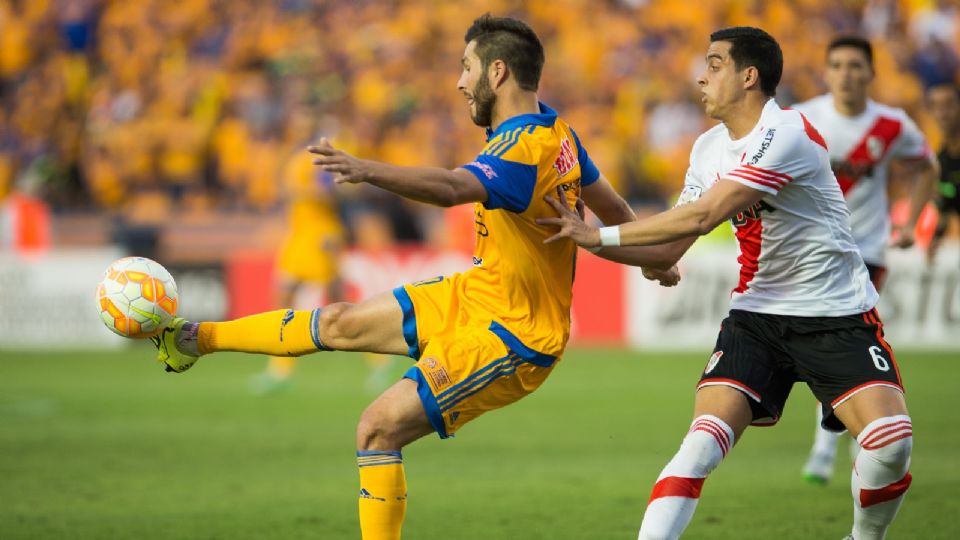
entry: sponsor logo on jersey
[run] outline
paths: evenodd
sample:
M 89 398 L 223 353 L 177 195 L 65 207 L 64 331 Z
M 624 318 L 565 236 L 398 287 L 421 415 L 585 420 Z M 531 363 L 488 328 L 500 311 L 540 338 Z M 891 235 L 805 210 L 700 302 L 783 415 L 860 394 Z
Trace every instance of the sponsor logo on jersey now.
M 474 161 L 468 165 L 476 168 L 480 170 L 488 179 L 492 179 L 498 176 L 494 169 L 488 165 L 480 162 Z
M 564 138 L 560 144 L 560 151 L 559 155 L 554 163 L 554 168 L 556 168 L 560 177 L 564 176 L 574 169 L 578 163 L 577 156 L 568 138 Z
M 473 266 L 482 266 L 484 262 L 482 257 L 473 256 L 472 259 Z
M 760 219 L 762 211 L 771 212 L 776 211 L 776 208 L 762 200 L 761 200 L 747 210 L 739 213 L 732 219 L 733 226 L 740 227 L 746 225 L 748 222 Z
M 458 418 L 460 414 L 460 412 L 456 411 L 450 413 L 449 417 L 449 421 L 451 425 L 455 423 Z
M 704 373 L 709 374 L 716 366 L 723 355 L 723 350 L 719 351 L 716 351 L 710 358 L 705 368 Z
M 756 165 L 764 155 L 767 150 L 770 146 L 774 137 L 776 129 L 771 127 L 766 133 L 758 151 L 752 156 L 750 160 L 750 164 Z

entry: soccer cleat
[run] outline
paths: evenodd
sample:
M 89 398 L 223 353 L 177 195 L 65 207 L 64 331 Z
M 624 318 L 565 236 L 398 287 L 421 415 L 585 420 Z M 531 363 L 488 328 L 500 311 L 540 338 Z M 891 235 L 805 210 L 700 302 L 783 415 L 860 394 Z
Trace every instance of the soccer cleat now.
M 832 479 L 834 464 L 833 456 L 826 454 L 815 452 L 810 457 L 803 470 L 803 478 L 808 482 L 819 485 L 826 485 Z
M 198 356 L 193 356 L 182 353 L 176 346 L 177 338 L 184 324 L 189 322 L 182 318 L 177 317 L 158 335 L 150 338 L 158 350 L 157 358 L 160 363 L 165 365 L 166 372 L 175 372 L 180 373 L 187 370 L 195 364 L 199 358 Z

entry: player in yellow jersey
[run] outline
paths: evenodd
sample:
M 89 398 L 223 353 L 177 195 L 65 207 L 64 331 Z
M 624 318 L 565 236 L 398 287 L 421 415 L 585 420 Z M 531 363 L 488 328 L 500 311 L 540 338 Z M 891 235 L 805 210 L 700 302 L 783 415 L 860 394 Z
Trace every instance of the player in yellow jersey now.
M 485 15 L 476 20 L 467 32 L 458 89 L 466 96 L 473 122 L 487 129 L 487 144 L 472 162 L 456 169 L 396 166 L 354 157 L 323 141 L 310 149 L 319 168 L 336 174 L 336 183 L 368 183 L 414 200 L 441 206 L 474 203 L 475 251 L 471 270 L 407 285 L 356 304 L 336 303 L 310 311 L 281 310 L 222 323 L 187 323 L 180 318 L 155 340 L 168 371 L 185 371 L 203 354 L 229 350 L 295 356 L 326 350 L 365 351 L 409 355 L 418 362 L 364 411 L 357 427 L 357 452 L 360 475 L 360 524 L 364 540 L 399 539 L 406 506 L 406 484 L 400 449 L 433 431 L 444 439 L 481 414 L 519 400 L 541 385 L 555 366 L 568 340 L 576 247 L 570 239 L 544 245 L 553 228 L 536 224 L 536 219 L 556 215 L 544 196 L 559 197 L 568 205 L 581 198 L 605 224 L 620 224 L 635 219 L 631 209 L 599 172 L 571 128 L 536 97 L 544 59 L 543 47 L 535 33 L 522 21 Z M 607 258 L 657 268 L 648 272 L 668 285 L 680 278 L 662 247 L 604 248 Z
M 289 158 L 282 171 L 282 179 L 287 199 L 287 231 L 277 255 L 278 284 L 277 301 L 280 306 L 298 306 L 298 301 L 305 292 L 318 293 L 325 303 L 344 301 L 343 286 L 339 273 L 339 258 L 345 243 L 345 230 L 341 222 L 334 196 L 332 175 L 314 167 L 308 155 L 298 152 Z M 283 387 L 291 380 L 297 359 L 289 356 L 271 356 L 265 371 L 257 375 L 251 382 L 255 393 L 268 393 Z

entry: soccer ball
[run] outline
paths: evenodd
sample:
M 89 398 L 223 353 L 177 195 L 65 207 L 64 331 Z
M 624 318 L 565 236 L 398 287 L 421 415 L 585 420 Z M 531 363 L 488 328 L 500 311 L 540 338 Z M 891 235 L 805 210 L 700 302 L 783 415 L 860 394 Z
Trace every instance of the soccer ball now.
M 106 270 L 103 279 L 96 287 L 96 300 L 100 318 L 110 330 L 121 336 L 131 338 L 146 338 L 157 334 L 170 323 L 176 313 L 178 304 L 178 293 L 176 283 L 168 271 L 158 263 L 150 259 L 142 257 L 125 257 L 113 262 Z

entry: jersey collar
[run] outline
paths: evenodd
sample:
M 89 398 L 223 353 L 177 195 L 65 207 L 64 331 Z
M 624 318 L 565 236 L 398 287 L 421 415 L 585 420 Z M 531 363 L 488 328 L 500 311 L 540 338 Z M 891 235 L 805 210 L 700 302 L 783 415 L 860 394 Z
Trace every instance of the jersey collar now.
M 496 136 L 519 127 L 532 125 L 548 127 L 553 125 L 557 118 L 557 112 L 542 102 L 538 102 L 540 112 L 537 114 L 524 114 L 512 117 L 500 124 L 496 130 L 486 129 L 487 141 Z

